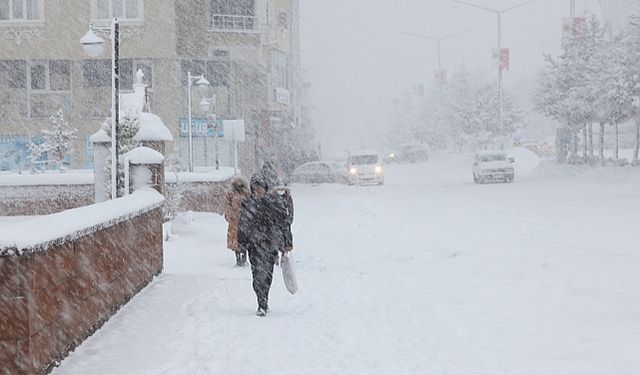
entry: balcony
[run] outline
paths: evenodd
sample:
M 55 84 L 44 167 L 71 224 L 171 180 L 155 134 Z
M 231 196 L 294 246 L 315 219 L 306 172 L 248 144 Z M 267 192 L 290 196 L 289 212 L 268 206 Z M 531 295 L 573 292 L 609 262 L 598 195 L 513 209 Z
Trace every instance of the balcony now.
M 253 16 L 217 14 L 213 14 L 211 19 L 210 30 L 218 32 L 248 33 L 258 33 L 259 31 L 257 26 L 258 24 L 257 17 Z

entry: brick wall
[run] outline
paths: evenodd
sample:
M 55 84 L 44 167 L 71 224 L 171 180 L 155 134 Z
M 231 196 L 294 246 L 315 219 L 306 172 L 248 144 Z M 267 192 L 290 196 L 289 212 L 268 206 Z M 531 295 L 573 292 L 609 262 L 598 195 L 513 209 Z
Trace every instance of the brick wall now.
M 162 209 L 157 207 L 126 220 L 103 227 L 98 227 L 83 231 L 78 238 L 71 236 L 53 244 L 41 245 L 21 255 L 0 255 L 0 374 L 35 374 L 48 372 L 54 364 L 94 332 L 127 301 L 161 272 L 163 263 Z
M 18 216 L 45 215 L 92 204 L 94 203 L 94 184 L 88 185 L 53 185 L 31 186 L 0 186 L 0 216 Z M 227 185 L 226 182 L 183 182 L 184 186 L 183 201 L 181 207 L 182 211 L 211 212 L 222 213 L 222 198 Z M 170 189 L 174 183 L 168 182 L 167 185 Z
M 227 182 L 185 182 L 185 190 L 183 194 L 182 204 L 180 206 L 182 211 L 207 212 L 214 212 L 219 214 L 223 214 L 224 196 L 227 186 Z M 171 183 L 167 184 L 170 188 Z
M 0 216 L 16 216 L 45 215 L 83 206 L 89 205 L 94 203 L 94 184 L 81 185 L 39 185 L 17 186 L 0 186 Z

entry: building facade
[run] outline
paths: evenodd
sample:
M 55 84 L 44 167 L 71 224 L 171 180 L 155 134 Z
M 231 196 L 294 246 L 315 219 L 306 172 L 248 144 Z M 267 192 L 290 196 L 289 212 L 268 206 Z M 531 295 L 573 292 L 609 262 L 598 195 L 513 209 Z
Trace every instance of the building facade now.
M 114 16 L 121 22 L 120 67 L 120 88 L 123 93 L 131 92 L 136 70 L 142 70 L 148 90 L 150 110 L 161 117 L 174 135 L 174 150 L 187 158 L 188 132 L 188 90 L 187 73 L 203 76 L 212 84 L 206 97 L 216 96 L 215 105 L 209 113 L 203 113 L 198 104 L 203 98 L 198 90 L 192 90 L 194 166 L 231 165 L 231 147 L 221 136 L 220 119 L 245 119 L 247 141 L 239 146 L 240 166 L 245 173 L 250 173 L 266 158 L 279 157 L 300 122 L 300 64 L 298 0 L 85 0 L 72 2 L 63 0 L 0 0 L 0 144 L 0 169 L 17 169 L 25 162 L 27 142 L 38 142 L 43 128 L 49 127 L 49 116 L 60 107 L 72 127 L 78 129 L 73 156 L 68 162 L 73 167 L 91 167 L 92 151 L 88 139 L 111 114 L 111 64 L 110 47 L 106 42 L 104 55 L 96 59 L 85 56 L 79 40 L 87 32 L 90 21 L 97 26 L 108 26 Z

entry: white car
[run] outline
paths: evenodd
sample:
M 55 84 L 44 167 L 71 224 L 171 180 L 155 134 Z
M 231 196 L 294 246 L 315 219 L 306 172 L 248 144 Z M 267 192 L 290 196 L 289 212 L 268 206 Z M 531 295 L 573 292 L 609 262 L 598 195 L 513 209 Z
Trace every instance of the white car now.
M 310 184 L 331 183 L 338 183 L 343 184 L 347 183 L 347 174 L 345 165 L 341 163 L 330 161 L 318 161 L 304 164 L 295 169 L 291 178 L 294 183 Z
M 349 184 L 356 184 L 360 185 L 365 184 L 375 184 L 380 185 L 384 184 L 384 173 L 382 159 L 377 153 L 365 152 L 350 154 L 347 165 Z
M 475 183 L 482 183 L 494 181 L 498 181 L 510 183 L 514 181 L 514 159 L 509 157 L 506 152 L 497 150 L 492 151 L 484 151 L 476 153 L 473 168 L 473 178 Z

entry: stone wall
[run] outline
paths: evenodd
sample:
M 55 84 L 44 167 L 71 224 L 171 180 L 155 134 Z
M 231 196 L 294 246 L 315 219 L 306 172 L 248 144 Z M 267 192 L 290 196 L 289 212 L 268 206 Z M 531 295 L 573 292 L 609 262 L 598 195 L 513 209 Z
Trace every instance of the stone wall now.
M 86 229 L 81 232 L 18 253 L 18 249 L 0 248 L 0 374 L 30 374 L 47 373 L 55 364 L 95 331 L 134 295 L 151 281 L 153 277 L 161 272 L 163 263 L 162 208 L 157 205 L 146 210 L 106 224 Z
M 0 186 L 0 216 L 18 216 L 45 215 L 83 206 L 89 205 L 94 203 L 94 184 L 75 184 L 73 185 L 36 185 L 14 186 Z
M 48 185 L 26 186 L 0 186 L 0 216 L 18 216 L 45 215 L 70 209 L 89 205 L 94 203 L 94 184 L 83 184 L 81 185 Z M 222 213 L 222 198 L 227 185 L 226 181 L 220 182 L 183 182 L 183 201 L 180 208 L 184 211 L 209 212 Z M 176 183 L 167 181 L 167 186 L 170 190 Z

